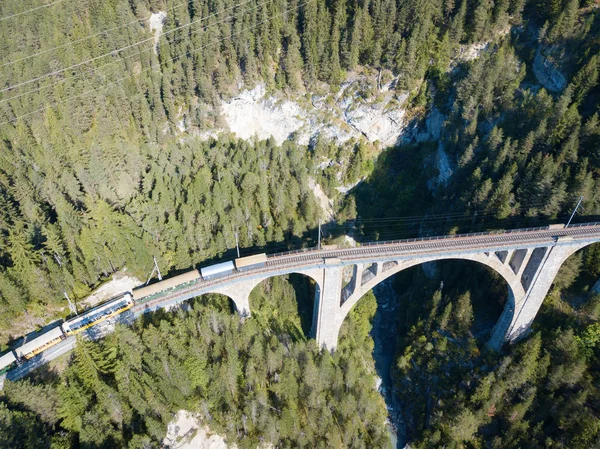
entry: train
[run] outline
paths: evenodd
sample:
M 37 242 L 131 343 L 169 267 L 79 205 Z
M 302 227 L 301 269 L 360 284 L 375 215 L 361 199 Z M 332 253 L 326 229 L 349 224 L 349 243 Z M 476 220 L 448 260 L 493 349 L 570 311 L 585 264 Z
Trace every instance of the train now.
M 136 304 L 140 304 L 150 300 L 166 291 L 180 288 L 199 281 L 208 281 L 229 275 L 238 272 L 243 272 L 264 266 L 267 261 L 267 255 L 263 253 L 203 267 L 199 270 L 195 269 L 146 286 L 135 288 L 130 292 L 125 292 L 89 309 L 63 322 L 59 325 L 35 337 L 29 341 L 25 339 L 22 343 L 0 356 L 0 375 L 4 374 L 15 366 L 53 346 L 68 337 L 79 333 L 103 321 L 120 314 L 131 308 Z

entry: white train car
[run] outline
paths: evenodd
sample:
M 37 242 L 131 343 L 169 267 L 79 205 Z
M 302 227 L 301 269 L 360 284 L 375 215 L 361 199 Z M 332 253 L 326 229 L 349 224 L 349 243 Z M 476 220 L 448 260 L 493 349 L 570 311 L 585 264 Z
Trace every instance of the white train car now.
M 267 255 L 264 253 L 256 255 L 235 259 L 235 265 L 238 271 L 246 271 L 252 269 L 261 267 L 266 265 L 267 259 Z
M 8 371 L 17 360 L 17 359 L 12 351 L 12 350 L 1 356 L 0 357 L 0 374 L 3 374 Z
M 55 327 L 30 341 L 25 343 L 14 349 L 15 352 L 18 358 L 22 358 L 29 359 L 56 344 L 66 337 L 60 327 Z
M 233 273 L 235 271 L 235 267 L 233 261 L 228 261 L 202 268 L 200 271 L 203 279 L 206 280 L 214 279 L 220 277 Z
M 132 307 L 133 305 L 133 300 L 131 294 L 128 292 L 118 297 L 110 300 L 90 309 L 75 317 L 68 320 L 62 325 L 64 332 L 68 335 L 76 334 L 100 322 L 117 315 Z

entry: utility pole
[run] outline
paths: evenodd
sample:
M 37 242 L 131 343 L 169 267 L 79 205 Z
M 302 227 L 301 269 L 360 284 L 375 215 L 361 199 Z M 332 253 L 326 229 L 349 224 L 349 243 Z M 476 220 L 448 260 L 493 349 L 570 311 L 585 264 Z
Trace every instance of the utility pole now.
M 319 219 L 318 226 L 318 248 L 320 251 L 321 247 L 321 222 Z
M 66 298 L 68 302 L 71 313 L 78 315 L 77 310 L 75 306 L 70 299 L 66 291 L 63 291 L 64 295 Z
M 582 201 L 585 198 L 582 196 L 580 196 L 579 200 L 568 221 L 564 228 L 566 228 L 569 226 L 573 218 L 580 206 Z
M 162 277 L 157 263 L 156 258 L 154 255 L 153 257 L 155 269 L 156 270 L 159 281 L 162 281 Z
M 150 281 L 155 272 L 157 272 L 158 278 L 160 282 L 162 279 L 162 278 L 155 256 L 153 256 L 153 259 L 154 265 L 152 270 L 145 285 L 149 285 L 148 284 Z
M 238 234 L 237 230 L 236 232 L 234 232 L 236 243 L 237 257 L 240 258 L 239 243 Z

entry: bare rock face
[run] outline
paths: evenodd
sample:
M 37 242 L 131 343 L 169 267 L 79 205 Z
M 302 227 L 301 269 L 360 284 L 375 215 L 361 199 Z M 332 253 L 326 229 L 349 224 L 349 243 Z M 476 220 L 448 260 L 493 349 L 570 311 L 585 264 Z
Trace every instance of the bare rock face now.
M 418 142 L 422 142 L 438 140 L 440 139 L 441 131 L 446 117 L 433 105 L 425 121 L 425 129 L 416 133 L 414 140 Z
M 149 20 L 149 25 L 150 31 L 154 36 L 154 51 L 156 55 L 158 52 L 158 46 L 160 37 L 167 14 L 165 11 L 161 11 L 152 14 Z
M 445 152 L 442 141 L 439 141 L 434 163 L 436 168 L 438 171 L 438 176 L 428 180 L 427 185 L 429 190 L 433 192 L 439 188 L 442 188 L 447 186 L 454 172 L 453 165 L 447 153 Z
M 396 144 L 406 128 L 405 107 L 408 94 L 394 92 L 395 79 L 375 88 L 372 84 L 373 80 L 365 76 L 356 76 L 342 84 L 338 92 L 328 94 L 324 96 L 312 95 L 309 102 L 302 98 L 288 99 L 278 94 L 268 95 L 263 83 L 250 90 L 244 90 L 232 99 L 222 102 L 221 109 L 222 115 L 230 130 L 240 138 L 247 139 L 257 136 L 262 139 L 272 137 L 280 144 L 293 136 L 302 144 L 307 144 L 318 134 L 339 144 L 353 138 L 359 139 L 364 138 L 371 142 L 379 141 L 384 146 L 391 146 Z
M 533 71 L 539 83 L 546 89 L 553 92 L 560 92 L 566 87 L 567 83 L 566 77 L 560 72 L 555 58 L 550 55 L 555 54 L 557 49 L 552 47 L 544 51 L 543 52 L 539 46 L 533 61 Z

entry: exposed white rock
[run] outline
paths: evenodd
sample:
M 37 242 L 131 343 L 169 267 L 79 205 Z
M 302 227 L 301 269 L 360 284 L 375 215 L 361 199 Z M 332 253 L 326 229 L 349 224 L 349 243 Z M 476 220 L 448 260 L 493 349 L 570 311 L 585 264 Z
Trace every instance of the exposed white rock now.
M 442 143 L 440 141 L 438 148 L 436 158 L 436 165 L 439 173 L 438 178 L 438 183 L 441 185 L 446 186 L 449 180 L 453 173 L 448 155 L 444 150 Z
M 251 90 L 245 90 L 229 101 L 222 103 L 222 114 L 230 129 L 238 138 L 249 139 L 256 135 L 261 139 L 266 139 L 272 136 L 279 144 L 288 139 L 290 135 L 301 128 L 306 122 L 304 118 L 305 114 L 297 103 L 290 101 L 277 102 L 273 97 L 265 97 L 265 84 L 260 84 Z
M 150 16 L 149 23 L 150 32 L 154 35 L 154 50 L 157 55 L 158 49 L 158 44 L 163 27 L 165 18 L 166 19 L 167 15 L 166 11 L 158 11 L 160 12 L 154 13 Z
M 445 117 L 434 105 L 430 111 L 425 121 L 425 131 L 420 131 L 415 137 L 416 142 L 422 142 L 434 140 L 439 140 Z
M 489 46 L 489 42 L 477 42 L 467 45 L 461 45 L 458 51 L 457 60 L 466 62 L 474 60 L 478 58 L 481 54 L 487 50 Z
M 429 180 L 428 180 L 427 184 L 430 191 L 434 191 L 436 189 L 441 186 L 446 187 L 450 178 L 453 174 L 453 170 L 450 159 L 444 149 L 441 140 L 438 144 L 438 148 L 435 155 L 435 166 L 438 171 L 438 176 Z
M 199 417 L 190 411 L 180 410 L 169 424 L 167 430 L 167 434 L 163 441 L 162 446 L 163 449 L 237 449 L 237 445 L 227 443 L 224 437 L 213 434 L 211 435 L 208 427 L 201 424 Z M 257 447 L 257 449 L 274 449 L 273 444 L 267 443 Z
M 180 410 L 177 414 L 172 422 L 168 425 L 167 435 L 163 441 L 163 448 L 168 449 L 235 449 L 236 445 L 228 446 L 224 438 L 218 435 L 210 435 L 208 428 L 200 425 L 197 417 L 191 412 L 184 410 Z
M 92 307 L 96 304 L 113 297 L 123 292 L 130 291 L 135 287 L 141 285 L 142 281 L 132 276 L 128 276 L 126 273 L 126 268 L 112 275 L 112 280 L 105 283 L 86 298 L 79 304 L 84 308 Z
M 407 92 L 397 96 L 393 90 L 395 79 L 383 86 L 366 100 L 361 94 L 365 83 L 373 80 L 363 76 L 354 76 L 351 80 L 343 84 L 335 96 L 323 96 L 313 95 L 309 104 L 300 103 L 300 97 L 295 101 L 266 95 L 264 84 L 260 84 L 250 90 L 246 90 L 228 101 L 223 101 L 221 105 L 222 115 L 230 130 L 241 138 L 248 139 L 254 136 L 264 139 L 272 136 L 279 144 L 294 135 L 301 144 L 308 144 L 311 138 L 321 135 L 338 143 L 342 143 L 352 138 L 365 138 L 371 142 L 379 141 L 386 146 L 395 144 L 404 131 L 406 125 L 404 104 L 408 98 Z
M 560 71 L 554 61 L 550 58 L 538 47 L 533 63 L 533 71 L 536 78 L 545 89 L 554 92 L 560 92 L 566 87 L 567 81 L 565 76 Z M 554 49 L 550 48 L 547 53 L 551 53 Z
M 344 245 L 351 247 L 356 247 L 358 246 L 356 240 L 350 236 L 346 235 L 344 237 Z

